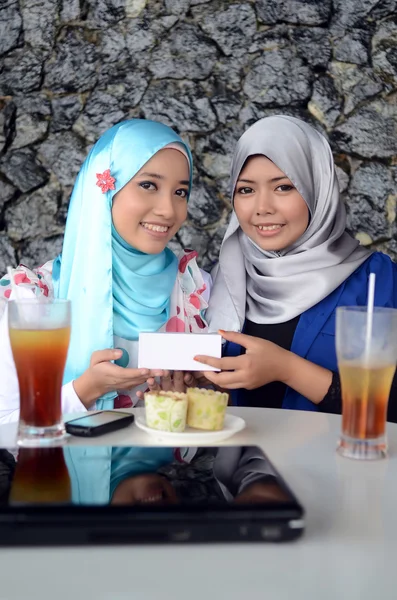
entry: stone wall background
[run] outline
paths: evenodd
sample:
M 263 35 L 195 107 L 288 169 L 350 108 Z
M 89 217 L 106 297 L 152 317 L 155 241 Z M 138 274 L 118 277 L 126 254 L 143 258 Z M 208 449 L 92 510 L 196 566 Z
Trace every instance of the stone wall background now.
M 0 0 L 0 273 L 8 264 L 20 261 L 34 267 L 60 252 L 69 198 L 75 177 L 92 143 L 105 129 L 125 118 L 137 116 L 161 120 L 171 125 L 190 142 L 195 158 L 195 185 L 189 208 L 189 221 L 172 245 L 198 248 L 204 267 L 215 261 L 230 210 L 227 188 L 230 159 L 236 138 L 253 122 L 264 115 L 283 113 L 302 117 L 324 132 L 331 142 L 348 211 L 350 229 L 363 243 L 384 250 L 397 260 L 396 220 L 397 146 L 397 0 Z

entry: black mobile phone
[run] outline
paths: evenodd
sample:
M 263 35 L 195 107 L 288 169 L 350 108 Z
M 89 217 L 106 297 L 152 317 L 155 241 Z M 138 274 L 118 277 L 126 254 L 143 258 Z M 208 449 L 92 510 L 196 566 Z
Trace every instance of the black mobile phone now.
M 88 437 L 95 437 L 129 426 L 134 420 L 134 414 L 115 411 L 99 411 L 70 421 L 65 424 L 66 431 L 70 434 L 77 436 Z

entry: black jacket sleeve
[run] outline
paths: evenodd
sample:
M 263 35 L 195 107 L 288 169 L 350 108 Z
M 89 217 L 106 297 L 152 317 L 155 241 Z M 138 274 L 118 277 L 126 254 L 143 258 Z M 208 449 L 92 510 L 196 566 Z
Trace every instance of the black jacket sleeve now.
M 318 408 L 319 412 L 334 414 L 341 414 L 342 410 L 342 400 L 340 378 L 338 372 L 333 372 L 332 382 L 326 395 L 323 400 L 319 403 Z M 393 379 L 390 393 L 387 414 L 387 421 L 397 423 L 397 370 Z

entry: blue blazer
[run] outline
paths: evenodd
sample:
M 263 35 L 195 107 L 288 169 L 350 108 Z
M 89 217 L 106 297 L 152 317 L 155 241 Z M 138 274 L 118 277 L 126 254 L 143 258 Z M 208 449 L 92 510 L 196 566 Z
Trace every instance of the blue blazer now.
M 337 363 L 335 343 L 335 319 L 337 306 L 364 306 L 367 302 L 368 277 L 371 272 L 376 273 L 375 306 L 397 308 L 397 267 L 388 256 L 378 251 L 369 257 L 359 268 L 332 293 L 319 303 L 302 314 L 297 325 L 290 350 L 300 356 L 331 371 L 337 372 Z M 291 388 L 287 387 L 282 406 L 289 409 L 317 411 L 318 406 Z M 226 343 L 224 350 L 224 356 L 235 356 L 240 354 L 241 347 L 236 344 Z M 231 393 L 234 405 L 247 405 L 244 401 L 244 388 Z

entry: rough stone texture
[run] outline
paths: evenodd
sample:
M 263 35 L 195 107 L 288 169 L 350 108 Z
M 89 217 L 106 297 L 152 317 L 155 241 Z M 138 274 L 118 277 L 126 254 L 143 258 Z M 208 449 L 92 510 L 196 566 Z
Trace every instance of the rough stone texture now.
M 336 165 L 336 172 L 339 184 L 339 188 L 341 193 L 345 192 L 348 188 L 349 184 L 349 174 L 343 169 Z
M 296 27 L 294 28 L 290 28 L 289 34 L 292 43 L 295 44 L 299 55 L 305 59 L 312 67 L 327 67 L 329 61 L 331 57 L 331 47 L 329 31 L 325 28 L 315 27 Z
M 49 125 L 48 121 L 39 121 L 32 115 L 28 113 L 22 113 L 17 117 L 15 125 L 16 135 L 13 141 L 12 146 L 13 149 L 21 148 L 32 144 L 43 139 L 47 131 Z
M 397 112 L 395 103 L 388 103 L 384 101 L 375 101 L 359 109 L 341 125 L 336 128 L 332 138 L 340 150 L 367 158 L 391 158 L 397 154 Z
M 90 23 L 98 27 L 102 27 L 106 24 L 113 24 L 125 18 L 125 0 L 95 0 L 95 2 L 90 2 L 89 5 L 88 15 L 87 17 Z
M 30 94 L 18 94 L 13 97 L 13 100 L 18 110 L 18 114 L 28 113 L 40 119 L 44 120 L 45 117 L 51 117 L 51 104 L 45 93 L 39 92 L 35 92 Z
M 208 97 L 206 97 L 205 91 L 200 84 L 188 81 L 178 82 L 171 82 L 153 82 L 147 91 L 141 104 L 141 108 L 145 118 L 152 119 L 158 119 L 171 126 L 177 126 L 177 129 L 182 132 L 206 132 L 214 130 L 217 124 L 217 119 Z
M 52 100 L 52 112 L 51 129 L 56 132 L 63 130 L 67 130 L 71 128 L 77 119 L 81 112 L 83 107 L 83 101 L 80 95 L 71 95 L 56 97 Z
M 372 39 L 372 44 L 373 52 L 372 57 L 375 73 L 379 74 L 390 86 L 392 90 L 397 84 L 397 16 L 392 19 L 380 23 Z
M 8 235 L 11 240 L 19 242 L 27 239 L 41 237 L 47 237 L 56 234 L 62 233 L 62 226 L 55 221 L 62 192 L 59 182 L 49 182 L 47 185 L 31 194 L 24 196 L 15 204 L 9 206 L 6 210 L 6 220 L 12 224 L 8 228 Z
M 334 62 L 330 64 L 330 72 L 333 77 L 335 86 L 339 93 L 345 99 L 343 111 L 346 116 L 350 113 L 364 101 L 373 97 L 380 93 L 384 87 L 384 83 L 380 77 L 375 74 L 373 69 L 369 67 L 360 67 L 346 63 Z
M 17 258 L 15 250 L 11 243 L 11 241 L 5 232 L 0 232 L 0 271 L 3 275 L 6 271 L 8 266 L 10 265 L 12 266 L 16 264 Z
M 16 108 L 15 103 L 7 98 L 3 98 L 5 99 L 0 100 L 0 152 L 6 151 L 12 141 L 14 135 Z
M 22 27 L 22 19 L 19 11 L 18 0 L 3 0 L 0 6 L 0 55 L 1 55 L 17 46 Z
M 65 186 L 72 186 L 87 153 L 86 148 L 78 136 L 71 132 L 51 133 L 38 149 L 38 153 L 44 165 L 55 174 L 59 182 Z
M 200 227 L 208 227 L 216 225 L 225 207 L 222 197 L 215 185 L 206 176 L 195 180 L 191 196 L 189 201 L 188 214 L 190 221 Z
M 368 63 L 369 55 L 370 32 L 362 29 L 357 29 L 344 33 L 340 38 L 335 39 L 334 44 L 334 58 L 339 61 L 364 65 Z
M 65 31 L 63 39 L 57 44 L 55 53 L 46 64 L 46 73 L 44 83 L 45 88 L 50 89 L 56 92 L 69 92 L 86 91 L 93 88 L 97 79 L 97 72 L 98 64 L 96 48 L 95 44 L 86 40 L 84 36 L 85 32 L 82 30 L 69 28 Z
M 53 47 L 55 40 L 56 28 L 59 20 L 58 9 L 58 4 L 52 0 L 20 0 L 20 4 L 24 27 L 24 42 L 37 50 L 41 50 L 47 57 Z
M 368 22 L 369 18 L 371 18 L 371 12 L 380 4 L 385 4 L 387 3 L 377 0 L 333 0 L 334 12 L 334 22 L 339 26 L 346 28 L 347 30 L 353 27 L 359 27 Z
M 70 194 L 78 171 L 92 143 L 106 129 L 122 119 L 136 116 L 157 119 L 171 125 L 191 143 L 195 163 L 194 186 L 189 204 L 188 221 L 170 245 L 177 252 L 184 246 L 198 249 L 203 267 L 214 264 L 231 209 L 228 191 L 230 162 L 238 136 L 257 119 L 274 114 L 289 114 L 306 120 L 330 140 L 335 157 L 340 188 L 347 205 L 349 229 L 364 243 L 387 252 L 397 260 L 396 219 L 397 191 L 397 0 L 0 0 L 0 274 L 8 264 L 20 260 L 33 266 L 57 255 L 60 250 Z
M 185 15 L 189 8 L 191 3 L 190 0 L 164 0 L 165 6 L 168 12 L 178 15 L 178 16 Z
M 206 5 L 204 8 L 194 10 L 193 13 L 200 21 L 201 28 L 210 36 L 223 52 L 227 56 L 237 56 L 246 52 L 252 37 L 256 32 L 257 25 L 255 12 L 251 4 L 237 3 L 229 6 L 226 10 L 222 11 L 216 10 L 216 5 L 208 10 Z
M 243 89 L 248 98 L 264 106 L 279 106 L 296 105 L 304 102 L 310 98 L 310 70 L 303 62 L 291 49 L 285 48 L 279 50 L 275 49 L 267 52 L 253 61 L 251 68 L 246 78 Z
M 229 97 L 233 99 L 235 95 L 231 92 L 241 91 L 244 80 L 249 68 L 252 57 L 248 54 L 238 57 L 223 57 L 218 61 L 216 63 L 213 70 L 213 77 L 215 90 L 219 86 L 223 86 L 230 92 Z
M 20 254 L 20 262 L 26 265 L 32 265 L 39 266 L 59 255 L 62 249 L 63 235 L 59 235 L 46 239 L 38 238 L 24 241 L 21 245 Z
M 15 187 L 2 179 L 0 179 L 0 216 L 4 206 L 7 202 L 11 200 L 17 191 Z
M 316 118 L 328 128 L 331 128 L 337 120 L 340 114 L 341 100 L 335 88 L 333 80 L 327 76 L 323 76 L 318 78 L 314 84 L 312 96 L 310 101 L 308 104 L 308 108 L 312 115 Z
M 21 92 L 25 93 L 30 91 L 39 89 L 41 84 L 43 63 L 42 58 L 27 46 L 23 49 L 17 49 L 7 54 L 3 61 L 0 79 L 0 95 L 11 95 Z
M 61 22 L 67 22 L 73 20 L 79 20 L 81 12 L 80 11 L 80 0 L 61 0 L 61 5 L 60 18 Z
M 29 148 L 13 151 L 7 154 L 0 162 L 0 170 L 8 179 L 12 183 L 22 192 L 26 193 L 42 185 L 48 180 L 49 174 L 41 165 L 37 159 L 36 152 Z
M 112 95 L 96 88 L 87 102 L 82 113 L 74 124 L 73 129 L 77 133 L 91 143 L 94 143 L 98 137 L 114 124 L 123 119 L 125 115 L 123 111 L 119 107 L 117 99 Z
M 331 10 L 332 0 L 257 0 L 256 4 L 257 8 L 257 13 L 260 20 L 267 24 L 273 24 L 282 21 L 296 24 L 315 25 L 321 25 L 327 23 Z
M 149 69 L 154 76 L 160 79 L 168 78 L 184 79 L 182 78 L 200 79 L 204 79 L 209 76 L 216 61 L 217 57 L 217 51 L 215 45 L 209 42 L 199 29 L 190 25 L 185 25 L 172 30 L 169 37 L 161 43 L 152 53 L 152 59 L 149 65 Z
M 380 241 L 389 238 L 393 232 L 395 217 L 394 212 L 392 224 L 388 219 L 388 202 L 392 195 L 394 189 L 394 185 L 391 172 L 384 164 L 373 162 L 375 163 L 362 164 L 354 174 L 350 185 L 348 194 L 349 198 L 348 207 L 348 225 L 351 230 L 360 234 L 364 233 L 371 237 L 372 241 Z

